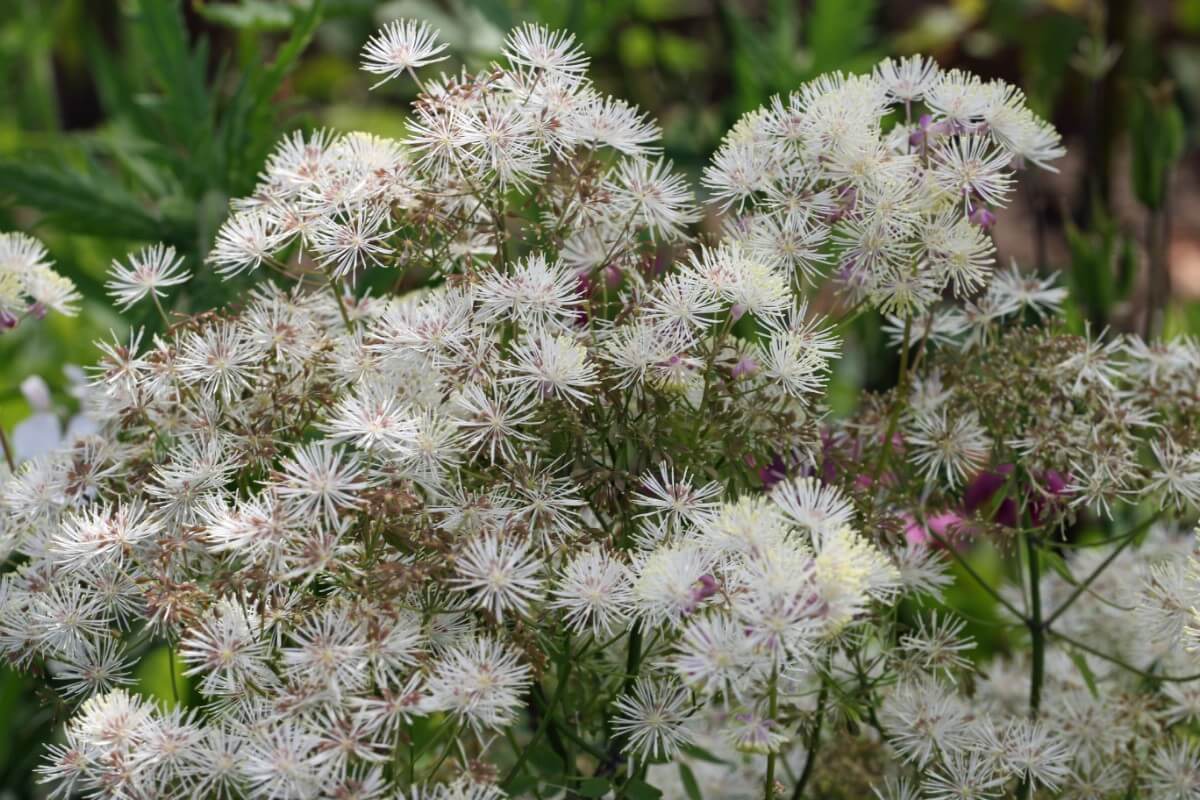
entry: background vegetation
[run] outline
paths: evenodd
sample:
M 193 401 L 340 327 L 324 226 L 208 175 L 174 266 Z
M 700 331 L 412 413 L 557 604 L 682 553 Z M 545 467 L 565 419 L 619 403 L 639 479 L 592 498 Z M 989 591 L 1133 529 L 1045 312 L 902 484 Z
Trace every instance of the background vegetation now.
M 884 55 L 925 51 L 946 67 L 959 65 L 1027 87 L 1031 106 L 1063 131 L 1070 152 L 1059 174 L 1034 176 L 996 235 L 1001 255 L 1044 272 L 1060 271 L 1071 292 L 1070 318 L 1080 328 L 1200 333 L 1200 0 L 958 0 L 951 2 L 892 0 L 400 0 L 0 0 L 0 210 L 0 230 L 29 230 L 46 242 L 62 273 L 74 279 L 87 300 L 80 318 L 51 317 L 0 336 L 0 422 L 8 431 L 32 412 L 19 387 L 30 374 L 44 377 L 63 416 L 71 412 L 67 365 L 87 365 L 94 358 L 93 340 L 123 326 L 102 291 L 108 263 L 143 243 L 161 240 L 176 246 L 199 276 L 170 300 L 177 309 L 196 309 L 236 301 L 243 284 L 221 282 L 201 265 L 230 197 L 249 192 L 265 155 L 281 133 L 300 126 L 396 134 L 404 126 L 405 86 L 368 92 L 368 77 L 356 69 L 358 48 L 377 24 L 400 15 L 429 20 L 472 66 L 488 62 L 513 24 L 532 19 L 573 32 L 593 58 L 593 73 L 604 89 L 637 103 L 664 123 L 666 155 L 695 176 L 736 117 L 817 74 L 834 69 L 865 70 Z M 28 679 L 0 669 L 0 797 L 37 796 L 31 773 L 42 739 L 52 736 L 59 710 L 39 702 Z M 834 413 L 846 413 L 859 388 L 888 387 L 896 373 L 876 319 L 863 317 L 833 384 Z M 171 671 L 166 651 L 144 669 L 140 690 L 169 698 Z M 956 598 L 963 608 L 986 620 L 992 613 L 987 596 Z M 972 632 L 986 650 L 1006 645 L 987 627 Z M 980 570 L 989 569 L 989 553 L 982 548 L 971 555 Z

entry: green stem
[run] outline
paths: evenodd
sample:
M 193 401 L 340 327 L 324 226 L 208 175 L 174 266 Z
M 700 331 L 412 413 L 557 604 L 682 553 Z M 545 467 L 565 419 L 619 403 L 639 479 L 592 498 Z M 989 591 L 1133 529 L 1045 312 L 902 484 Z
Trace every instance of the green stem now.
M 1180 683 L 1186 683 L 1200 680 L 1200 673 L 1181 676 L 1161 675 L 1137 668 L 1118 658 L 1105 653 L 1061 632 L 1047 628 L 1046 633 L 1068 644 L 1140 677 L 1153 681 Z
M 1030 610 L 1027 623 L 1031 636 L 1031 655 L 1032 659 L 1030 681 L 1030 707 L 1031 715 L 1035 716 L 1039 710 L 1044 673 L 1045 651 L 1045 624 L 1042 618 L 1042 612 L 1040 588 L 1040 566 L 1039 553 L 1032 532 L 1025 531 L 1025 539 L 1028 561 L 1028 570 L 1030 585 Z
M 568 647 L 563 661 L 559 667 L 557 682 L 554 694 L 542 711 L 542 715 L 533 737 L 529 743 L 520 753 L 516 762 L 500 784 L 501 788 L 507 788 L 523 768 L 530 754 L 546 733 L 551 723 L 552 716 L 563 695 L 573 664 L 572 658 Z M 564 765 L 569 768 L 569 764 Z
M 1028 624 L 1027 617 L 1009 601 L 988 583 L 974 569 L 954 548 L 952 544 L 926 525 L 926 530 L 933 539 L 943 545 L 944 549 L 959 563 L 971 578 L 995 600 L 1016 617 L 1024 624 Z
M 908 364 L 912 327 L 912 318 L 909 314 L 905 319 L 905 326 L 901 348 L 898 380 L 895 399 L 889 418 L 882 446 L 872 472 L 872 485 L 874 490 L 882 473 L 883 468 L 892 448 L 892 440 L 897 427 L 901 410 L 907 401 Z
M 1122 541 L 1075 589 L 1067 598 L 1045 621 L 1044 625 L 1048 627 L 1060 617 L 1089 587 L 1133 541 L 1138 535 L 1146 530 L 1160 518 L 1160 511 L 1136 526 L 1121 537 Z
M 169 330 L 171 326 L 168 316 L 163 307 L 158 297 L 156 292 L 152 290 L 150 293 L 154 305 L 159 315 L 163 322 L 165 331 Z
M 629 634 L 628 652 L 625 670 L 625 676 L 618 698 L 627 694 L 631 691 L 636 679 L 640 664 L 642 652 L 642 632 L 640 624 L 635 623 Z M 615 776 L 619 762 L 622 742 L 619 737 L 613 737 L 608 749 L 607 760 Z
M 436 776 L 438 772 L 447 759 L 451 751 L 457 742 L 458 734 L 464 724 L 461 723 L 455 727 L 453 734 L 447 742 L 440 757 L 428 774 L 432 777 Z
M 342 289 L 340 280 L 330 275 L 329 280 L 329 285 L 336 301 L 341 316 L 348 332 L 354 334 L 354 326 L 348 314 L 342 295 Z
M 773 749 L 767 756 L 766 773 L 764 783 L 764 800 L 772 800 L 775 794 L 774 788 L 775 778 L 775 771 L 777 754 Z M 777 689 L 778 669 L 777 665 L 773 667 L 769 685 L 768 717 L 773 726 L 778 712 L 778 693 Z
M 173 645 L 168 638 L 167 644 L 168 660 L 168 668 L 174 702 L 176 706 L 180 705 L 180 699 L 175 672 L 176 672 L 175 653 Z
M 823 679 L 818 697 L 815 723 L 806 743 L 807 752 L 804 768 L 797 782 L 791 800 L 802 800 L 806 786 L 811 777 L 816 759 L 824 717 L 828 691 L 828 685 Z

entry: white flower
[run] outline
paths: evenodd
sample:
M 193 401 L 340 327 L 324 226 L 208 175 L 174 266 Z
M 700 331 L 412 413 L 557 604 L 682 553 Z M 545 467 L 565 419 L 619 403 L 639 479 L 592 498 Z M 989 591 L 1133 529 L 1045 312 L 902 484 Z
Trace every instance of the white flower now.
M 645 556 L 634 567 L 635 578 L 632 589 L 633 598 L 638 614 L 651 624 L 677 620 L 696 609 L 704 596 L 698 583 L 708 572 L 710 565 L 708 556 L 696 547 L 687 545 L 666 545 Z
M 75 316 L 78 312 L 78 307 L 81 297 L 72 281 L 48 268 L 44 268 L 27 273 L 25 277 L 25 290 L 34 303 L 67 316 Z
M 514 461 L 518 459 L 518 449 L 535 439 L 531 432 L 536 421 L 531 398 L 520 391 L 498 385 L 485 388 L 475 382 L 463 387 L 452 399 L 458 418 L 464 444 L 473 452 L 486 453 L 491 461 L 503 460 Z
M 1169 438 L 1165 438 L 1161 441 L 1151 441 L 1150 446 L 1157 464 L 1145 489 L 1148 494 L 1162 492 L 1161 507 L 1165 507 L 1169 504 L 1179 511 L 1187 507 L 1200 506 L 1200 450 L 1185 451 Z
M 619 163 L 612 189 L 621 216 L 634 215 L 652 235 L 670 241 L 684 237 L 684 227 L 698 220 L 699 214 L 693 207 L 693 195 L 682 175 L 672 173 L 672 164 L 661 159 L 652 162 L 646 159 L 626 159 Z
M 948 679 L 952 681 L 954 671 L 969 667 L 970 663 L 962 654 L 974 648 L 974 641 L 969 637 L 962 636 L 965 620 L 945 614 L 939 617 L 936 610 L 929 619 L 918 618 L 916 631 L 900 636 L 900 646 L 918 660 L 923 669 L 931 671 L 942 670 Z
M 455 715 L 477 730 L 485 728 L 500 729 L 511 724 L 518 708 L 522 705 L 522 695 L 531 679 L 529 666 L 521 663 L 513 650 L 492 638 L 472 636 L 448 650 L 432 666 L 426 689 L 427 697 L 424 706 L 430 710 L 441 710 Z
M 199 688 L 207 694 L 235 694 L 250 686 L 265 688 L 274 684 L 276 680 L 268 665 L 270 653 L 268 642 L 259 636 L 260 622 L 257 614 L 228 599 L 224 599 L 200 621 L 187 631 L 180 644 L 179 654 L 188 666 L 185 675 L 201 675 Z
M 632 596 L 629 571 L 626 566 L 598 548 L 591 548 L 576 556 L 563 568 L 553 592 L 554 598 L 549 607 L 565 611 L 565 620 L 570 629 L 580 632 L 590 629 L 595 636 L 611 635 L 613 628 L 626 622 L 629 617 Z
M 998 775 L 985 757 L 976 752 L 966 753 L 950 753 L 941 766 L 927 774 L 921 785 L 924 796 L 930 800 L 982 800 L 1001 797 L 1006 783 L 1004 776 Z
M 318 259 L 334 277 L 353 277 L 355 273 L 371 265 L 382 266 L 381 259 L 391 254 L 393 250 L 385 243 L 394 231 L 384 229 L 390 219 L 390 209 L 384 205 L 361 207 L 339 216 L 322 216 L 311 233 L 310 240 L 312 250 Z
M 1011 306 L 1018 310 L 1029 309 L 1039 317 L 1057 314 L 1068 295 L 1066 288 L 1055 285 L 1058 273 L 1043 278 L 1034 273 L 1022 273 L 1014 258 L 1008 271 L 995 273 L 988 291 L 999 299 L 1001 306 Z
M 581 75 L 587 71 L 588 59 L 576 42 L 574 35 L 564 31 L 553 31 L 544 26 L 526 22 L 509 32 L 504 44 L 503 53 L 511 63 L 547 73 L 572 76 Z
M 565 334 L 576 317 L 583 300 L 579 278 L 568 270 L 558 261 L 548 261 L 542 254 L 534 254 L 516 264 L 510 275 L 488 270 L 478 290 L 484 318 L 490 320 L 502 320 L 515 319 L 524 329 Z
M 277 223 L 262 211 L 252 210 L 231 215 L 222 225 L 218 231 L 216 240 L 206 260 L 215 265 L 219 273 L 229 276 L 258 268 L 264 260 L 271 260 L 284 241 L 278 229 Z
M 1142 786 L 1149 796 L 1166 800 L 1190 800 L 1200 795 L 1200 753 L 1195 744 L 1183 739 L 1175 739 L 1156 748 L 1150 755 L 1149 761 L 1142 780 Z
M 362 689 L 369 678 L 365 634 L 361 621 L 355 618 L 350 608 L 335 605 L 303 618 L 290 633 L 292 644 L 280 649 L 284 674 L 299 685 L 315 686 L 330 693 L 335 699 L 341 697 L 343 692 L 354 693 Z
M 879 710 L 880 721 L 892 744 L 904 759 L 920 767 L 926 766 L 937 752 L 949 757 L 962 753 L 966 745 L 970 711 L 961 699 L 935 680 L 928 679 L 916 681 L 906 681 L 893 688 Z
M 411 415 L 401 410 L 400 404 L 396 397 L 366 386 L 362 391 L 344 396 L 332 410 L 326 423 L 321 426 L 328 433 L 330 442 L 349 442 L 365 450 L 377 448 L 395 452 L 405 452 L 412 449 L 417 427 Z
M 1009 154 L 996 148 L 985 136 L 965 136 L 934 144 L 934 157 L 933 178 L 941 186 L 961 199 L 969 206 L 980 200 L 994 207 L 1004 207 L 1012 186 L 1011 176 L 1007 169 L 1010 158 Z
M 829 363 L 819 348 L 813 346 L 811 339 L 798 331 L 784 330 L 772 333 L 765 348 L 761 352 L 763 375 L 778 384 L 783 391 L 795 398 L 821 391 L 828 380 Z
M 339 450 L 325 443 L 315 443 L 296 448 L 291 457 L 283 459 L 280 466 L 282 481 L 274 490 L 301 515 L 320 514 L 328 525 L 334 525 L 342 512 L 356 508 L 361 504 L 358 492 L 371 486 L 369 481 L 360 480 L 361 470 L 353 458 L 345 458 Z
M 1009 722 L 1003 735 L 1004 759 L 1008 768 L 1014 773 L 1026 779 L 1034 786 L 1040 786 L 1053 791 L 1071 779 L 1070 765 L 1072 753 L 1070 748 L 1058 733 L 1051 731 L 1043 723 L 1024 719 L 1017 719 Z
M 530 118 L 523 107 L 506 99 L 498 99 L 493 95 L 487 95 L 478 113 L 460 115 L 457 121 L 461 128 L 459 139 L 473 163 L 490 172 L 499 187 L 503 189 L 513 187 L 524 190 L 532 181 L 540 180 L 545 174 L 545 154 L 536 147 Z
M 634 495 L 633 503 L 647 509 L 637 516 L 657 514 L 663 515 L 668 521 L 678 524 L 682 519 L 696 524 L 708 516 L 717 506 L 721 491 L 719 483 L 711 482 L 697 488 L 693 484 L 686 469 L 677 476 L 673 467 L 666 463 L 661 463 L 657 474 L 649 471 L 642 476 L 643 491 Z
M 539 575 L 542 569 L 540 558 L 530 551 L 528 542 L 487 534 L 471 539 L 456 557 L 454 585 L 459 591 L 474 591 L 474 604 L 486 609 L 496 617 L 497 622 L 502 622 L 504 610 L 514 611 L 519 615 L 528 614 L 530 602 L 539 599 L 542 593 Z
M 183 259 L 177 255 L 174 247 L 158 244 L 143 249 L 128 259 L 128 268 L 115 259 L 110 268 L 110 280 L 105 284 L 120 308 L 127 309 L 140 300 L 151 296 L 157 300 L 167 296 L 163 288 L 185 283 L 191 276 L 183 267 Z
M 753 642 L 741 622 L 722 614 L 712 614 L 692 620 L 683 630 L 670 661 L 672 668 L 684 682 L 702 695 L 725 693 L 727 701 L 730 696 L 738 697 L 754 672 L 754 667 L 762 662 L 753 655 Z
M 617 715 L 613 721 L 614 731 L 626 738 L 625 752 L 637 755 L 644 760 L 652 758 L 672 758 L 680 746 L 694 741 L 694 735 L 687 726 L 690 701 L 688 692 L 669 681 L 639 678 L 629 693 L 618 699 L 615 704 Z
M 598 383 L 596 368 L 589 360 L 587 350 L 568 335 L 535 334 L 524 337 L 512 350 L 513 360 L 505 365 L 511 374 L 503 380 L 540 399 L 557 398 L 572 404 L 590 404 L 594 399 L 584 390 Z
M 443 60 L 449 56 L 439 56 L 449 45 L 437 42 L 438 31 L 432 30 L 427 23 L 414 20 L 394 20 L 381 28 L 364 44 L 361 69 L 384 77 L 370 88 L 375 88 L 409 71 Z
M 822 539 L 851 524 L 854 517 L 854 506 L 837 486 L 827 485 L 812 477 L 803 477 L 780 483 L 771 491 L 771 500 L 794 522 L 810 533 L 814 540 Z
M 951 416 L 943 409 L 916 416 L 907 437 L 911 450 L 910 459 L 922 472 L 927 479 L 933 479 L 942 473 L 950 487 L 956 486 L 985 466 L 992 447 L 991 439 L 981 425 L 975 412 L 967 412 Z
M 921 100 L 925 93 L 933 86 L 939 75 L 940 70 L 936 62 L 927 57 L 917 54 L 896 60 L 889 58 L 879 63 L 875 68 L 875 76 L 887 89 L 890 96 L 896 100 L 906 104 Z

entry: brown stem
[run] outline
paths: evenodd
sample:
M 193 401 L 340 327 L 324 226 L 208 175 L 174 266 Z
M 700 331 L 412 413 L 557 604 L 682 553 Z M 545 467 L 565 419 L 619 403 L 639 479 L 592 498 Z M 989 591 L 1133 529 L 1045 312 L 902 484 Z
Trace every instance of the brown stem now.
M 3 451 L 6 462 L 10 470 L 15 473 L 16 469 L 15 458 L 8 439 L 2 425 L 0 425 L 0 447 Z

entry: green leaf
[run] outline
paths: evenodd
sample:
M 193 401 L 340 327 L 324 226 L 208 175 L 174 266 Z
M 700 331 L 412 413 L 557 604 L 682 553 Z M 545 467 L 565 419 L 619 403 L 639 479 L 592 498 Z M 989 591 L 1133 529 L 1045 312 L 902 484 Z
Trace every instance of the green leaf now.
M 148 212 L 114 180 L 97 178 L 48 166 L 14 161 L 0 161 L 0 192 L 11 197 L 19 204 L 28 206 L 45 214 L 62 230 L 109 238 L 178 241 L 187 229 L 178 221 L 166 223 Z
M 1048 550 L 1042 550 L 1040 556 L 1044 564 L 1047 564 L 1069 584 L 1076 585 L 1078 582 L 1071 573 L 1064 558 L 1058 553 Z
M 185 147 L 192 159 L 191 165 L 198 174 L 203 174 L 207 167 L 205 154 L 212 137 L 213 104 L 206 86 L 208 49 L 203 41 L 193 48 L 190 44 L 182 13 L 181 3 L 176 0 L 140 0 L 134 19 L 136 35 L 144 51 L 151 78 L 161 92 L 154 105 L 161 123 L 175 143 Z
M 808 17 L 807 44 L 811 54 L 810 72 L 817 73 L 850 66 L 864 51 L 874 33 L 872 23 L 876 8 L 876 0 L 816 0 Z
M 217 130 L 218 152 L 227 178 L 225 187 L 235 194 L 240 194 L 252 187 L 255 176 L 276 137 L 277 131 L 273 122 L 276 111 L 275 95 L 311 40 L 321 19 L 323 7 L 323 0 L 314 0 L 306 10 L 297 12 L 290 36 L 280 48 L 269 67 L 248 67 L 230 102 Z
M 199 14 L 209 21 L 239 30 L 283 30 L 292 24 L 293 14 L 286 4 L 271 2 L 264 0 L 241 0 L 241 2 L 208 3 L 197 6 Z
M 1089 667 L 1083 654 L 1073 649 L 1068 649 L 1068 655 L 1079 671 L 1089 691 L 1094 698 L 1099 698 L 1099 695 L 1094 674 Z
M 633 800 L 659 800 L 662 796 L 662 791 L 651 785 L 636 778 L 632 778 L 624 785 L 623 794 Z
M 691 769 L 686 763 L 681 761 L 678 766 L 682 783 L 689 800 L 704 800 L 698 783 L 694 774 Z
M 585 778 L 574 792 L 583 797 L 595 798 L 602 797 L 610 791 L 611 787 L 609 780 L 602 778 Z
M 1170 173 L 1184 150 L 1185 128 L 1182 114 L 1174 100 L 1170 87 L 1151 87 L 1143 84 L 1135 93 L 1130 106 L 1130 134 L 1132 142 L 1132 157 L 1131 166 L 1135 193 L 1142 204 L 1151 209 L 1160 209 L 1166 199 Z
M 185 666 L 181 659 L 170 650 L 167 646 L 163 645 L 146 655 L 139 663 L 136 673 L 136 690 L 142 695 L 159 700 L 166 706 L 187 705 L 190 693 L 189 681 L 183 674 Z
M 694 744 L 684 744 L 679 749 L 690 758 L 714 764 L 728 765 L 728 762 L 719 758 L 706 749 Z

